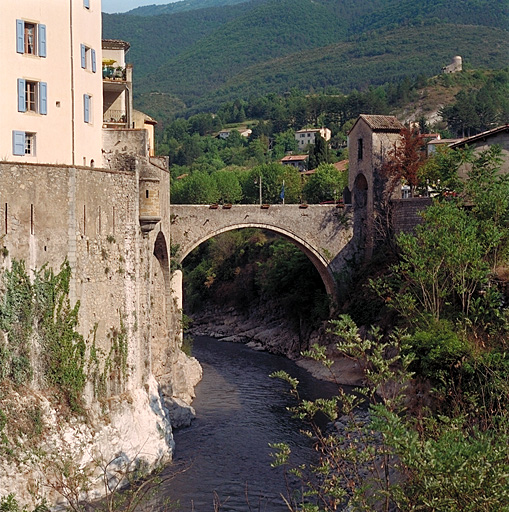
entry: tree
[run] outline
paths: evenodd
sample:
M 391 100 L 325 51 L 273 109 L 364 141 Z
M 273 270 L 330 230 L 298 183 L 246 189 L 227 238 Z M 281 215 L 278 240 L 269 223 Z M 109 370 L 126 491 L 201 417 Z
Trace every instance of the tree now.
M 238 179 L 235 173 L 227 170 L 220 170 L 213 173 L 212 177 L 215 181 L 218 192 L 220 203 L 237 203 L 241 201 L 242 197 L 242 189 Z
M 310 147 L 309 152 L 309 168 L 314 169 L 323 163 L 329 163 L 329 151 L 328 142 L 321 136 L 316 136 L 315 139 L 315 143 Z
M 172 183 L 172 202 L 175 204 L 208 204 L 218 202 L 219 198 L 219 192 L 215 180 L 207 173 L 200 171 L 196 171 L 180 180 L 174 180 Z
M 388 192 L 392 193 L 398 184 L 403 180 L 410 186 L 410 195 L 413 196 L 418 183 L 418 177 L 419 169 L 425 164 L 425 154 L 423 151 L 424 144 L 423 137 L 417 131 L 404 127 L 400 133 L 400 142 L 394 144 L 393 148 L 389 151 L 388 157 L 382 168 L 382 172 L 388 180 Z
M 307 201 L 311 203 L 317 203 L 330 200 L 338 200 L 342 195 L 343 190 L 347 183 L 347 173 L 337 170 L 334 165 L 325 163 L 318 166 L 315 173 L 310 176 L 303 188 L 303 194 Z
M 244 191 L 244 196 L 247 202 L 255 203 L 259 202 L 259 197 L 260 181 L 261 179 L 262 198 L 262 202 L 274 204 L 280 202 L 280 195 L 283 183 L 285 170 L 285 166 L 278 163 L 271 163 L 257 166 L 250 171 L 250 179 L 246 181 L 246 188 Z
M 461 164 L 469 160 L 471 156 L 471 152 L 462 150 L 453 150 L 444 145 L 437 147 L 434 153 L 425 162 L 423 166 L 418 169 L 418 181 L 430 188 L 441 196 L 448 195 L 455 192 L 459 192 L 462 188 L 462 183 L 458 175 L 458 170 Z
M 296 152 L 298 149 L 298 144 L 295 138 L 295 132 L 291 129 L 284 132 L 276 134 L 274 138 L 274 146 L 272 152 L 272 158 L 276 160 L 284 157 L 286 153 Z

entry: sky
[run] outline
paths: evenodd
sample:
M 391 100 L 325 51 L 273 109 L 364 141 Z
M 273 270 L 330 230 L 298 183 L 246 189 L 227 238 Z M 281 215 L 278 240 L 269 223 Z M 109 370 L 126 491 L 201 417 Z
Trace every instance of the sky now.
M 157 5 L 172 3 L 179 0 L 102 0 L 102 12 L 110 13 L 125 12 L 133 9 L 140 6 L 159 4 Z

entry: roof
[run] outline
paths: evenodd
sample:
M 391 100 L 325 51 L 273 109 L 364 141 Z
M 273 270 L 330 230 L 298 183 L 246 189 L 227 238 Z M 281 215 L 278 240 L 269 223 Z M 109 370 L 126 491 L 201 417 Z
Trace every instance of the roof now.
M 289 155 L 282 158 L 281 162 L 304 161 L 308 158 L 308 155 Z
M 320 132 L 323 128 L 322 129 L 318 128 L 311 128 L 307 129 L 304 129 L 298 130 L 294 133 L 303 133 L 316 132 Z
M 339 171 L 343 171 L 347 170 L 349 162 L 349 160 L 347 159 L 335 163 L 333 164 L 335 168 Z
M 428 145 L 449 145 L 460 141 L 463 140 L 458 138 L 448 139 L 442 139 L 439 138 L 428 141 Z
M 378 115 L 374 115 L 360 114 L 358 118 L 352 127 L 349 133 L 350 133 L 361 119 L 374 131 L 385 132 L 392 132 L 399 133 L 405 126 L 394 116 Z
M 145 124 L 158 124 L 158 122 L 153 118 L 147 114 L 141 111 L 134 109 L 133 110 L 133 115 L 138 115 L 143 118 Z
M 102 42 L 102 48 L 104 49 L 117 50 L 122 50 L 122 49 L 126 51 L 130 49 L 130 43 L 122 40 L 110 39 L 103 39 Z
M 502 132 L 507 131 L 509 132 L 509 124 L 506 124 L 492 129 L 473 136 L 462 139 L 451 144 L 450 145 L 451 148 L 455 148 L 478 141 L 478 140 L 482 140 Z
M 348 169 L 349 160 L 341 160 L 343 161 L 336 162 L 332 164 L 338 171 L 344 171 Z M 305 175 L 309 175 L 313 174 L 317 171 L 316 167 L 315 169 L 309 170 L 305 172 L 301 173 L 301 174 Z

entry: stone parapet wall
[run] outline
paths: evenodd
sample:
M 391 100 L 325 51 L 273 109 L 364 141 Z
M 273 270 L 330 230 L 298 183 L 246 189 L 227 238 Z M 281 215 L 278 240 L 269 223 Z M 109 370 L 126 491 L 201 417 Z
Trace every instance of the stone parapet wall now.
M 418 224 L 422 223 L 422 218 L 419 213 L 432 204 L 432 199 L 428 197 L 423 198 L 395 199 L 391 201 L 392 211 L 392 225 L 394 233 L 404 232 L 409 233 L 413 231 Z

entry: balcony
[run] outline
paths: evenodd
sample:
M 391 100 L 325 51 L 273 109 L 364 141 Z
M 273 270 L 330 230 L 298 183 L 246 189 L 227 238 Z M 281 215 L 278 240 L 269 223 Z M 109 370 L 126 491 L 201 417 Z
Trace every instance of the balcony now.
M 119 110 L 109 109 L 103 113 L 103 126 L 111 128 L 119 128 L 126 127 L 127 121 L 127 115 L 125 110 Z
M 126 81 L 126 67 L 102 66 L 103 79 L 105 80 L 122 81 Z

